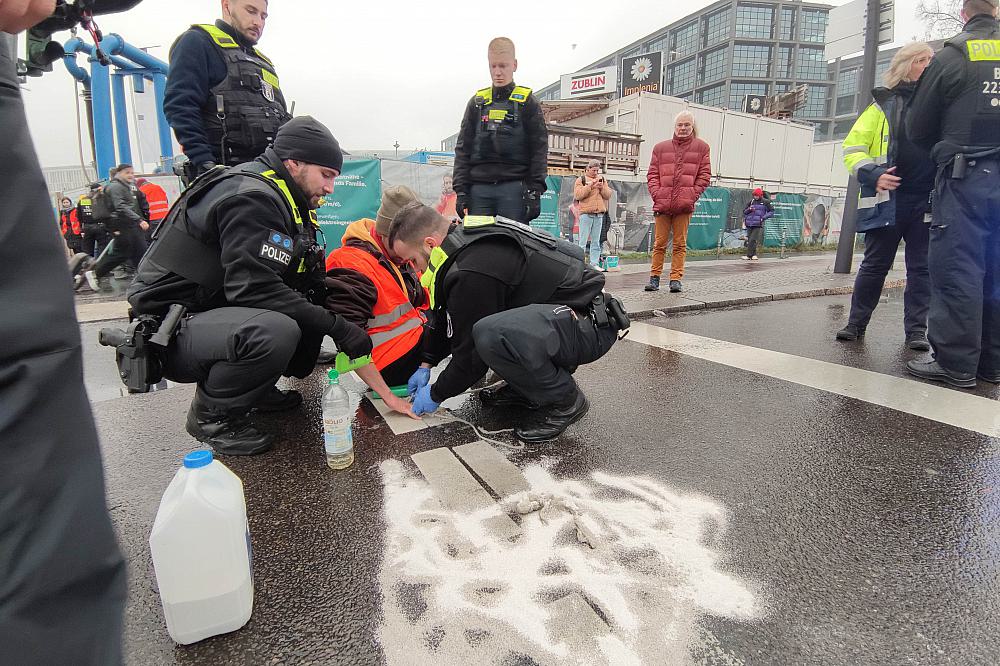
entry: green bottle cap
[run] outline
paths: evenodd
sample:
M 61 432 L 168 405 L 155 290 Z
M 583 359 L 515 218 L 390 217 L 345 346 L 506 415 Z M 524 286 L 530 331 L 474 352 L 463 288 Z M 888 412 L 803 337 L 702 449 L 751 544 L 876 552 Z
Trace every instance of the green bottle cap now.
M 331 368 L 328 372 L 328 378 L 330 384 L 339 384 L 339 379 L 340 373 L 335 369 Z

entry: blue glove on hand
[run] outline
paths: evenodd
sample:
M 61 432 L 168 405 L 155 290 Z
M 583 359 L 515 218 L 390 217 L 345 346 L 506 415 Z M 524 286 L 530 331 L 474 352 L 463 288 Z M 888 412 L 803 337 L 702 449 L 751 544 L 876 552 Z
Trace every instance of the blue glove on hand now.
M 439 407 L 439 403 L 434 402 L 431 397 L 431 386 L 425 383 L 416 393 L 413 404 L 413 413 L 418 416 L 435 412 Z
M 413 396 L 420 389 L 428 385 L 430 377 L 430 369 L 420 367 L 411 376 L 408 381 L 407 388 L 409 396 Z

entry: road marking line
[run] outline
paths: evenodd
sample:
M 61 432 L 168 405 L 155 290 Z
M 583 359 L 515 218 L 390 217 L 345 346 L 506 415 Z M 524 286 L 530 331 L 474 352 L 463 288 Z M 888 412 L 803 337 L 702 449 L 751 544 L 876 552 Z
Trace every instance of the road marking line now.
M 994 437 L 1000 438 L 1000 402 L 950 389 L 837 364 L 691 334 L 638 322 L 632 324 L 628 340 L 852 398 Z
M 476 442 L 458 446 L 453 448 L 454 453 L 480 477 L 499 497 L 504 498 L 522 492 L 530 491 L 530 486 L 518 467 L 513 464 L 501 453 L 485 442 L 481 440 Z

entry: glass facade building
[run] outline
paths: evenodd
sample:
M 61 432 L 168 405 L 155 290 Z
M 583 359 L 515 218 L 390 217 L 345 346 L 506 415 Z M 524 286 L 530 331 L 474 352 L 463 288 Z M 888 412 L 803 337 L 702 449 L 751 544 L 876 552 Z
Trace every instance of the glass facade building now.
M 720 0 L 653 33 L 585 67 L 579 71 L 619 64 L 622 57 L 655 51 L 663 51 L 663 90 L 665 94 L 702 104 L 741 110 L 745 94 L 772 95 L 802 85 L 809 85 L 809 101 L 793 118 L 816 126 L 817 140 L 828 138 L 833 129 L 840 81 L 823 57 L 829 5 L 793 0 Z M 559 99 L 559 84 L 555 83 L 536 91 L 542 100 Z

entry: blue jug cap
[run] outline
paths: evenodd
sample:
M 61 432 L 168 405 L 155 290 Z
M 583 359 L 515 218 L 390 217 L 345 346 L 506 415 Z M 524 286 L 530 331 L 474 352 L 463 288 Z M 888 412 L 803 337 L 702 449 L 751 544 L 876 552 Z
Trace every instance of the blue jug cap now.
M 195 469 L 209 465 L 213 460 L 213 454 L 211 450 L 197 450 L 186 455 L 183 460 L 184 467 L 191 469 Z

